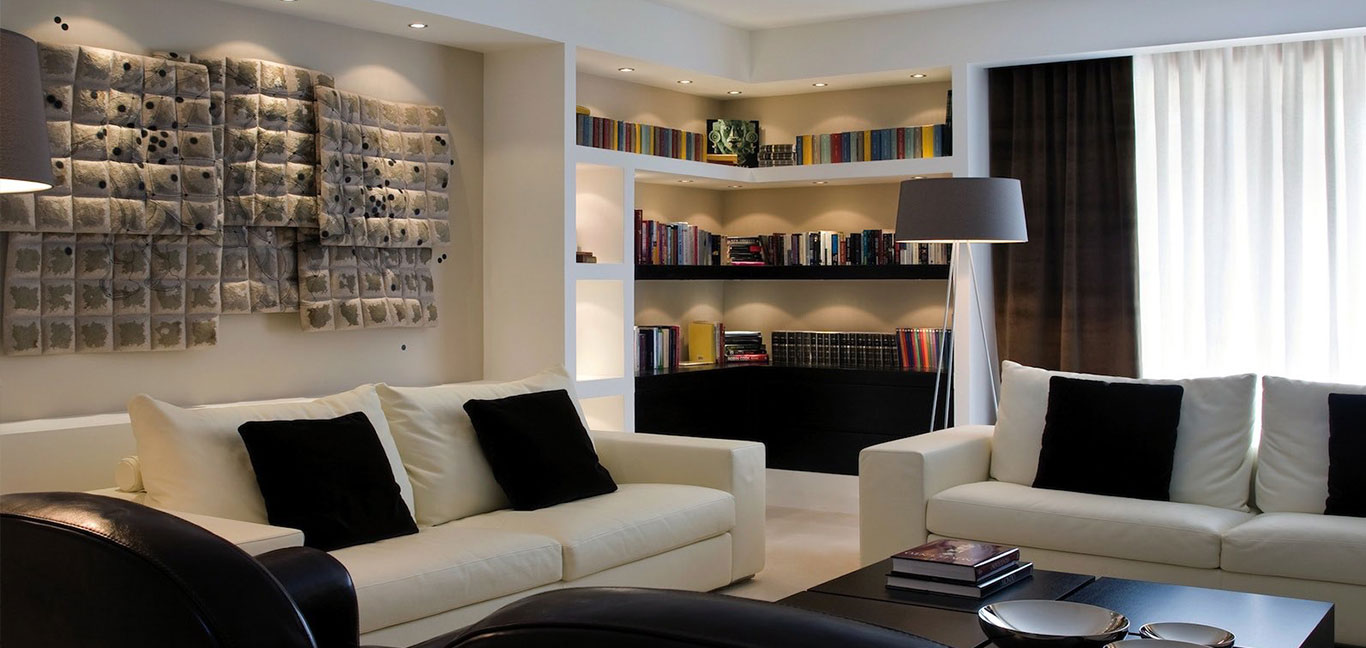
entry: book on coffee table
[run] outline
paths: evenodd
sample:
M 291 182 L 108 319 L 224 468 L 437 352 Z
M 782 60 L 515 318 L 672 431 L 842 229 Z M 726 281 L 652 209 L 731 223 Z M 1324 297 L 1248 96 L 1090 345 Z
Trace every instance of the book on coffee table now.
M 887 579 L 887 588 L 910 591 L 941 594 L 972 598 L 984 598 L 1030 576 L 1032 572 L 1032 563 L 1012 562 L 976 582 L 959 582 L 921 577 L 911 577 L 899 575 L 895 572 L 889 573 Z
M 892 571 L 898 575 L 950 580 L 965 584 L 973 584 L 1019 559 L 1019 549 L 995 544 L 942 538 L 899 553 L 892 557 Z

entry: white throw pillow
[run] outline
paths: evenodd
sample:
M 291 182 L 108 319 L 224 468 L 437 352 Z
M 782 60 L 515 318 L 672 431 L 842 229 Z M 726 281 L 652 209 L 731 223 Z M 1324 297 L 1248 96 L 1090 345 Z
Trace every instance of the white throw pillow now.
M 265 507 L 245 446 L 236 430 L 243 422 L 260 420 L 325 419 L 362 411 L 375 429 L 406 505 L 413 511 L 413 492 L 373 385 L 365 385 L 349 391 L 309 401 L 282 401 L 234 405 L 181 408 L 141 394 L 132 398 L 127 405 L 137 446 L 139 463 L 150 506 L 262 524 L 269 523 Z
M 458 383 L 425 387 L 397 387 L 381 384 L 376 387 L 403 463 L 412 481 L 418 525 L 433 525 L 505 508 L 509 505 L 484 456 L 471 421 L 462 406 L 470 399 L 486 400 L 536 392 L 564 389 L 569 393 L 582 420 L 583 415 L 570 378 L 563 368 L 555 368 L 518 381 Z
M 1170 492 L 1171 501 L 1206 505 L 1247 511 L 1251 472 L 1249 456 L 1256 383 L 1254 374 L 1174 380 L 1138 379 L 1043 370 L 1006 361 L 1003 365 L 1000 402 L 993 440 L 990 474 L 994 479 L 1031 486 L 1036 475 L 1048 404 L 1049 382 L 1053 376 L 1130 383 L 1182 385 L 1183 393 Z
M 1329 448 L 1329 424 L 1328 395 L 1332 393 L 1366 394 L 1366 385 L 1356 385 L 1302 381 L 1266 375 L 1262 381 L 1263 392 L 1262 421 L 1256 481 L 1256 504 L 1264 512 L 1283 512 L 1324 513 L 1328 494 Z

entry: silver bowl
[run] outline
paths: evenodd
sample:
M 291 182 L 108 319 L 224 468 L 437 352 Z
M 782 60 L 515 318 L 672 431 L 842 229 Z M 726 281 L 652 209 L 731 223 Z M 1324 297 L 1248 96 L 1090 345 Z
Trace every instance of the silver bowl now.
M 978 620 L 983 631 L 999 648 L 1097 648 L 1122 639 L 1127 633 L 1129 622 L 1123 615 L 1100 607 L 1065 601 L 1033 600 L 1018 600 L 991 604 L 979 609 Z
M 1230 648 L 1234 645 L 1235 637 L 1232 633 L 1224 629 L 1203 624 L 1176 622 L 1165 622 L 1161 623 L 1150 623 L 1141 627 L 1139 631 L 1140 636 L 1145 638 L 1170 640 L 1189 643 L 1210 648 Z M 1159 645 L 1152 648 L 1164 648 Z
M 1135 639 L 1125 639 L 1108 644 L 1103 648 L 1205 648 L 1202 644 L 1198 644 L 1182 641 L 1164 639 L 1144 638 L 1139 638 Z

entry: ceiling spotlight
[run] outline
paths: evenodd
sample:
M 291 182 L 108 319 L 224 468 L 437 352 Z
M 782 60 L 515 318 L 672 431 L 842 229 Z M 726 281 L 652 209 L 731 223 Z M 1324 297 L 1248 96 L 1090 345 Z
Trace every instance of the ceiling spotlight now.
M 626 73 L 630 72 L 634 72 L 636 68 L 630 67 L 621 67 L 617 69 L 619 70 L 617 71 Z
M 695 180 L 684 179 L 683 180 L 679 180 L 678 182 L 683 183 L 693 183 L 694 181 Z
M 813 88 L 814 87 L 827 87 L 828 85 L 827 83 L 823 82 L 812 83 Z
M 742 185 L 728 185 L 728 188 L 742 188 Z
M 827 181 L 813 181 L 813 184 L 818 185 L 823 185 L 827 184 Z
M 741 95 L 743 91 L 735 90 L 731 90 L 726 93 L 729 95 Z
M 689 79 L 684 79 L 676 81 L 679 84 L 685 84 L 683 85 L 691 84 L 694 82 L 693 81 Z
M 911 78 L 917 78 L 915 79 L 924 78 L 928 75 L 924 73 L 915 73 L 911 75 Z
M 913 176 L 913 179 L 917 180 L 921 179 L 925 179 L 925 176 L 921 175 L 916 175 L 918 176 Z
M 294 2 L 297 0 L 280 0 L 283 2 Z
M 408 27 L 415 29 L 424 29 L 429 26 L 425 23 L 418 22 L 408 23 Z M 286 0 L 291 1 L 293 0 Z

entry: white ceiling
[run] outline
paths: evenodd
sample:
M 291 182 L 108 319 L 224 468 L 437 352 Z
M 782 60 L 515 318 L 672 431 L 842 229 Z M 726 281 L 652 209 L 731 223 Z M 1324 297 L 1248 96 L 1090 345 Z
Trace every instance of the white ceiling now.
M 745 29 L 763 29 L 840 20 L 884 14 L 889 14 L 999 1 L 995 0 L 648 0 L 655 3 L 668 5 L 705 16 L 714 20 Z

